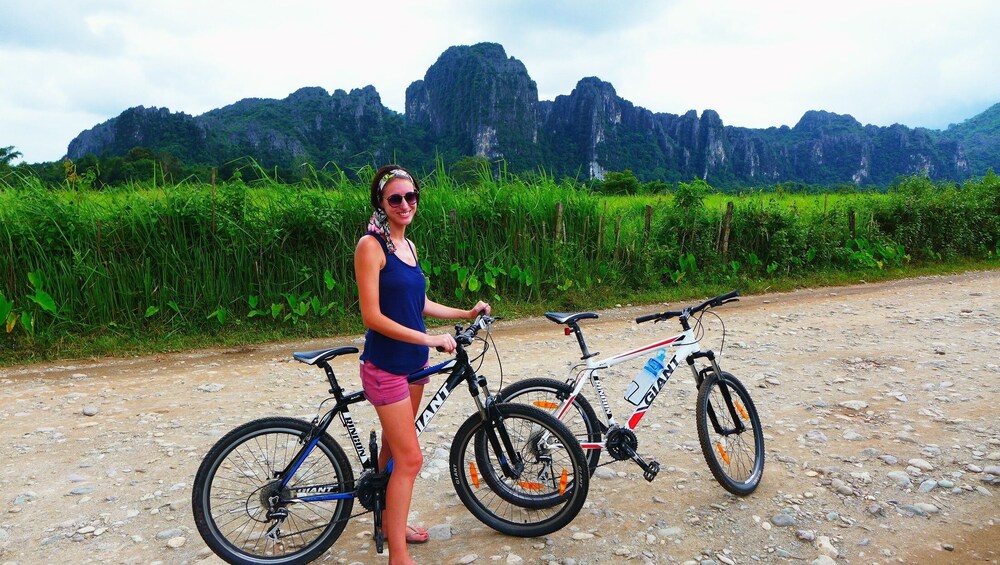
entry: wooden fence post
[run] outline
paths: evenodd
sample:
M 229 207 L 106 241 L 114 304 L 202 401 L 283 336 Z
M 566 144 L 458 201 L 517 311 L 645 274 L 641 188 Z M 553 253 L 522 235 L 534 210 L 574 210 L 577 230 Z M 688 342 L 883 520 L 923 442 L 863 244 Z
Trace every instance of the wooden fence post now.
M 214 235 L 216 232 L 216 169 L 213 167 L 211 177 L 211 193 L 212 205 L 211 226 L 211 230 Z
M 723 260 L 728 260 L 728 247 L 731 228 L 731 224 L 734 207 L 733 201 L 727 202 L 727 204 L 722 227 L 721 248 Z
M 616 262 L 619 260 L 620 240 L 620 228 L 622 220 L 622 216 L 620 213 L 616 219 L 614 230 L 614 259 Z
M 651 220 L 653 211 L 653 207 L 647 204 L 645 208 L 645 214 L 644 233 L 642 247 L 644 250 L 650 237 L 651 225 Z
M 554 237 L 556 241 L 564 241 L 563 226 L 563 202 L 557 202 L 555 212 L 555 224 Z
M 102 253 L 101 249 L 102 245 L 101 222 L 100 219 L 96 219 L 96 243 L 98 259 L 102 263 L 104 262 Z
M 607 209 L 607 204 L 606 200 L 603 204 L 603 208 L 599 217 L 599 222 L 597 236 L 597 258 L 599 262 L 603 252 L 603 244 L 605 224 L 605 220 Z

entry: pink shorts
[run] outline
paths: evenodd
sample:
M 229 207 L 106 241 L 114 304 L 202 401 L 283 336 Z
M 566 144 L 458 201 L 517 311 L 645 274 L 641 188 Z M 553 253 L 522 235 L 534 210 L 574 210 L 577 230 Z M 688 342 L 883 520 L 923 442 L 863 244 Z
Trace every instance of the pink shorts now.
M 423 385 L 430 381 L 428 376 L 408 384 L 407 375 L 399 375 L 387 372 L 377 367 L 367 360 L 361 363 L 360 372 L 362 386 L 366 397 L 374 406 L 382 406 L 395 403 L 409 398 L 409 384 Z

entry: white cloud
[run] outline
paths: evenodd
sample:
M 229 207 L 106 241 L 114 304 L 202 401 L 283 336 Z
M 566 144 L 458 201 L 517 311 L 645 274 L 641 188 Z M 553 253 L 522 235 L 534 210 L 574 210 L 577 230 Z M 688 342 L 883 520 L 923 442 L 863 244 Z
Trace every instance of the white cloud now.
M 581 77 L 596 76 L 613 84 L 621 97 L 656 112 L 716 109 L 726 124 L 753 127 L 794 125 L 806 110 L 818 109 L 851 114 L 863 123 L 939 127 L 968 118 L 1000 100 L 1000 73 L 994 72 L 1000 44 L 992 28 L 1000 18 L 1000 4 L 988 0 L 844 2 L 832 4 L 778 0 L 682 0 L 608 3 L 595 0 L 537 2 L 502 0 L 481 5 L 452 1 L 351 3 L 308 0 L 282 4 L 260 1 L 233 2 L 96 0 L 66 3 L 43 0 L 7 6 L 0 22 L 0 146 L 13 145 L 31 162 L 59 159 L 73 136 L 136 105 L 165 107 L 195 115 L 249 97 L 282 98 L 304 85 L 347 90 L 373 84 L 388 107 L 403 112 L 405 91 L 450 46 L 492 41 L 523 62 L 545 100 L 569 93 Z

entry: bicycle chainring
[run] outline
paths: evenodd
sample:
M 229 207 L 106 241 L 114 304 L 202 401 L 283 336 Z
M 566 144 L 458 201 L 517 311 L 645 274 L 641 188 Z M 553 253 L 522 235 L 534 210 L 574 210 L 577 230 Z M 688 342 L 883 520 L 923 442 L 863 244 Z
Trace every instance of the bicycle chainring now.
M 616 460 L 620 461 L 630 459 L 637 450 L 638 442 L 637 438 L 634 432 L 627 428 L 615 428 L 608 431 L 606 436 L 605 447 L 606 451 Z
M 356 498 L 364 508 L 370 511 L 375 510 L 377 502 L 381 499 L 383 501 L 382 506 L 384 509 L 384 502 L 385 492 L 389 477 L 388 473 L 380 472 L 381 473 L 365 472 L 356 480 Z

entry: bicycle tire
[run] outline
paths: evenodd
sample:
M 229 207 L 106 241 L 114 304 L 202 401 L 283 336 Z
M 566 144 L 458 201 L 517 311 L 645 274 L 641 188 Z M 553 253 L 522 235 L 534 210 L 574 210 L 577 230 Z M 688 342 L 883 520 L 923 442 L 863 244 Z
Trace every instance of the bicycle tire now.
M 739 496 L 746 496 L 754 491 L 762 478 L 765 458 L 763 433 L 757 410 L 746 388 L 736 377 L 724 371 L 721 378 L 713 371 L 708 371 L 700 386 L 697 398 L 696 413 L 698 437 L 704 457 L 715 479 L 728 491 Z M 734 414 L 747 427 L 740 433 L 720 434 L 712 420 L 713 414 L 722 428 L 735 429 Z M 727 405 L 722 390 L 728 390 L 734 402 L 732 411 Z M 748 431 L 752 437 L 745 437 Z
M 525 472 L 516 480 L 506 478 L 498 467 L 497 459 L 487 439 L 486 426 L 495 424 L 475 413 L 460 427 L 454 438 L 450 455 L 451 479 L 459 497 L 471 513 L 484 524 L 503 534 L 520 537 L 535 537 L 547 535 L 559 530 L 571 522 L 583 507 L 588 493 L 590 476 L 585 455 L 575 438 L 561 422 L 542 410 L 522 404 L 500 403 L 492 406 L 525 462 Z M 534 446 L 543 433 L 556 447 L 539 458 Z M 539 493 L 537 485 L 552 484 L 551 491 Z M 552 457 L 553 465 L 547 467 L 543 457 Z M 525 487 L 526 480 L 531 479 L 531 485 Z
M 574 387 L 568 383 L 549 378 L 530 378 L 515 382 L 503 388 L 499 394 L 500 401 L 509 402 L 516 402 L 533 406 L 553 414 L 563 401 L 571 395 Z M 598 443 L 602 440 L 601 427 L 593 408 L 583 395 L 579 394 L 575 397 L 570 409 L 560 419 L 580 442 Z M 602 449 L 584 449 L 591 476 L 597 468 Z
M 201 463 L 194 480 L 192 498 L 194 521 L 202 538 L 217 556 L 234 565 L 294 565 L 307 563 L 317 558 L 331 546 L 342 533 L 351 514 L 354 497 L 338 500 L 284 505 L 286 516 L 272 538 L 266 531 L 277 522 L 265 518 L 267 489 L 274 486 L 280 473 L 301 449 L 300 439 L 313 429 L 309 423 L 293 418 L 271 417 L 251 421 L 230 431 L 211 448 Z M 354 490 L 353 471 L 343 449 L 325 432 L 286 488 L 301 489 L 320 486 L 331 492 L 350 492 Z

